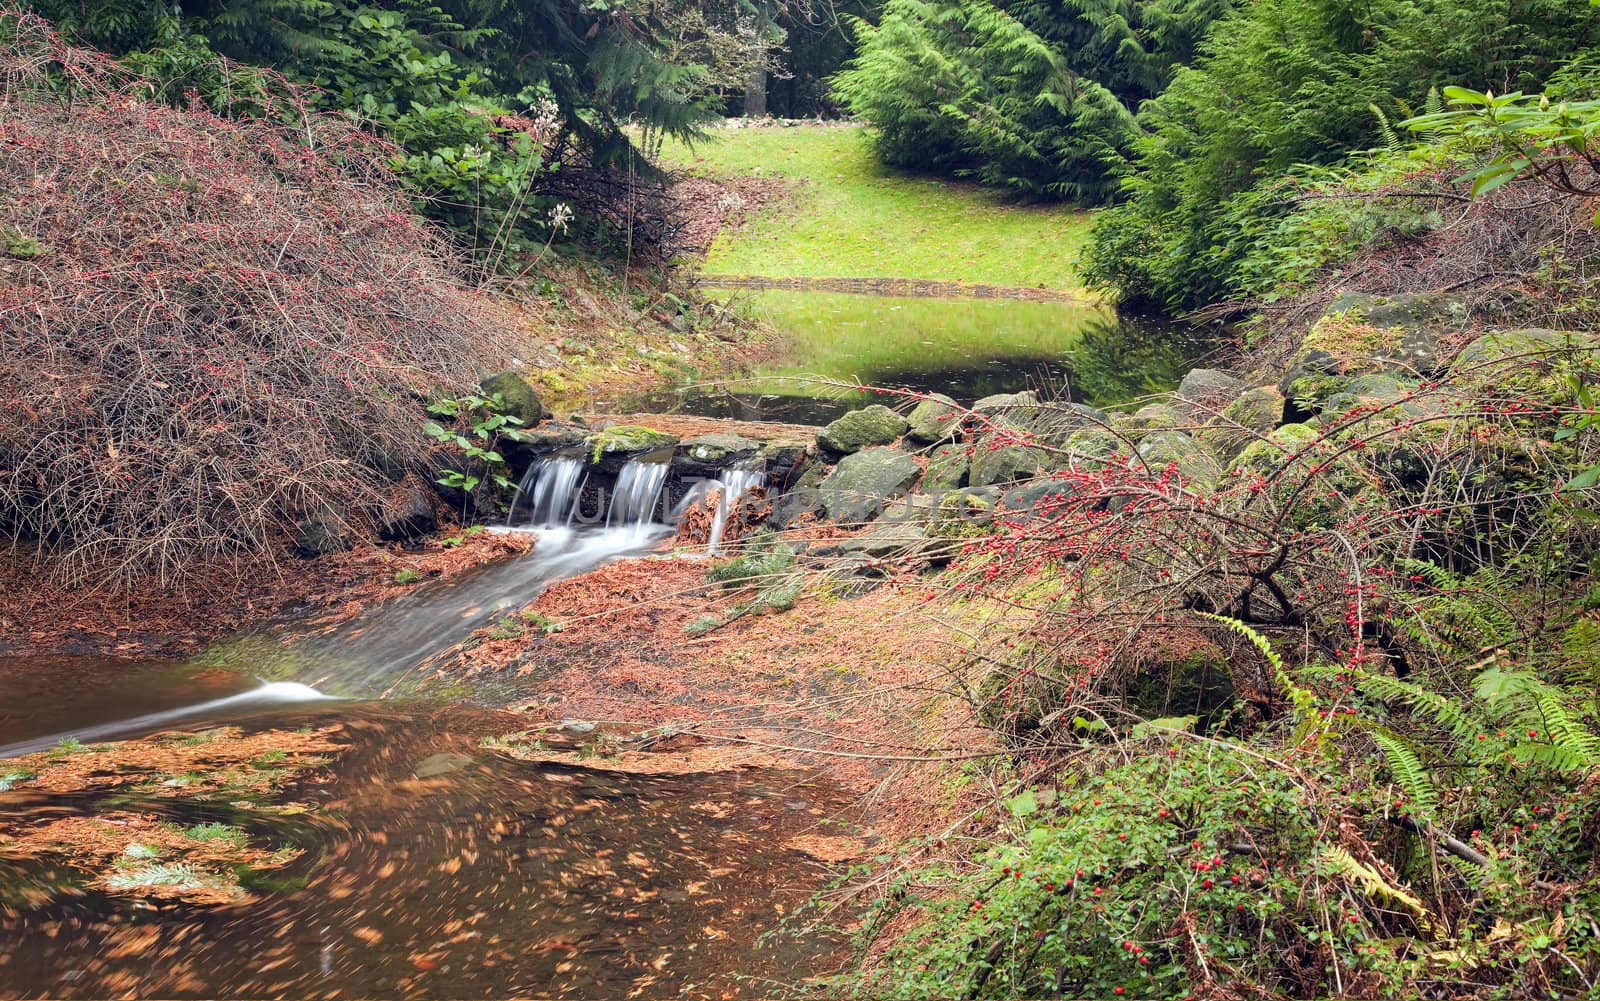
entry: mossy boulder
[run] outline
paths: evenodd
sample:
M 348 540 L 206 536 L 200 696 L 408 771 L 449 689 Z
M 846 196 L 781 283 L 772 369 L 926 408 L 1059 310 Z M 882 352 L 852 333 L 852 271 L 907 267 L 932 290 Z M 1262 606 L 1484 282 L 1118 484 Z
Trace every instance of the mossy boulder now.
M 942 394 L 931 394 L 915 406 L 907 417 L 908 428 L 905 435 L 913 441 L 929 444 L 947 441 L 959 432 L 963 413 L 955 400 Z
M 1444 335 L 1470 322 L 1470 312 L 1461 300 L 1439 294 L 1407 295 L 1381 297 L 1349 293 L 1335 299 L 1307 333 L 1280 382 L 1280 389 L 1303 410 L 1314 412 L 1326 408 L 1330 399 L 1347 390 L 1349 380 L 1364 374 L 1387 373 L 1408 376 L 1433 374 L 1441 368 L 1440 345 Z
M 1195 717 L 1194 731 L 1204 733 L 1214 720 L 1228 711 L 1235 701 L 1232 659 L 1216 644 L 1180 634 L 1172 638 L 1156 641 L 1157 647 L 1137 655 L 1125 655 L 1122 670 L 1113 673 L 1125 679 L 1123 693 L 1134 715 L 1141 719 Z
M 519 373 L 506 371 L 485 378 L 479 383 L 480 394 L 489 399 L 498 394 L 502 400 L 504 412 L 517 418 L 525 428 L 531 428 L 553 415 L 530 384 Z
M 1130 414 L 1122 415 L 1115 419 L 1115 425 L 1124 432 L 1135 435 L 1150 431 L 1179 429 L 1190 423 L 1189 419 L 1174 406 L 1162 403 L 1151 403 Z
M 1460 352 L 1451 365 L 1451 372 L 1467 388 L 1488 391 L 1499 397 L 1522 397 L 1551 404 L 1572 402 L 1571 380 L 1575 378 L 1592 385 L 1596 379 L 1600 360 L 1593 350 L 1600 345 L 1594 336 L 1583 332 L 1529 328 L 1493 332 L 1476 339 Z
M 1319 438 L 1319 431 L 1301 423 L 1291 423 L 1272 430 L 1263 439 L 1250 442 L 1233 460 L 1229 472 L 1239 471 L 1244 473 L 1265 476 L 1271 473 L 1290 457 L 1309 446 Z
M 342 519 L 332 509 L 326 509 L 301 521 L 296 527 L 293 539 L 296 555 L 309 559 L 344 551 L 352 547 Z
M 1324 311 L 1324 316 L 1358 314 L 1370 327 L 1397 332 L 1385 338 L 1386 347 L 1374 357 L 1388 371 L 1432 374 L 1440 369 L 1439 346 L 1444 334 L 1470 325 L 1473 313 L 1464 299 L 1444 293 L 1427 293 L 1380 296 L 1348 292 L 1335 298 Z
M 889 500 L 903 495 L 917 479 L 921 471 L 913 457 L 892 448 L 874 447 L 855 452 L 844 457 L 821 482 L 818 488 L 821 503 L 829 518 L 842 523 L 858 523 L 870 520 L 881 512 Z
M 940 497 L 934 519 L 928 528 L 928 534 L 933 537 L 948 539 L 967 538 L 987 533 L 993 525 L 998 509 L 999 493 L 993 488 L 977 488 L 949 492 Z
M 1060 447 L 1073 435 L 1085 430 L 1101 430 L 1111 425 L 1111 418 L 1105 412 L 1081 403 L 1069 402 L 1042 404 L 1029 429 L 1040 442 L 1055 447 Z
M 1072 482 L 1045 477 L 1040 477 L 1006 490 L 1001 501 L 1007 515 L 1025 518 L 1036 517 L 1048 517 L 1060 511 L 1062 507 L 1073 495 L 1076 488 Z
M 925 490 L 952 490 L 965 486 L 968 481 L 970 462 L 966 445 L 945 445 L 935 448 L 928 462 L 922 485 Z
M 919 521 L 892 521 L 883 520 L 874 523 L 854 538 L 846 539 L 827 549 L 819 551 L 819 555 L 827 555 L 831 553 L 860 553 L 877 558 L 909 555 L 927 543 L 928 533 L 926 523 Z
M 1147 435 L 1138 445 L 1138 458 L 1157 475 L 1168 466 L 1175 465 L 1179 474 L 1195 489 L 1214 489 L 1221 480 L 1222 466 L 1218 459 L 1190 436 L 1177 431 L 1163 431 Z
M 1417 386 L 1416 381 L 1385 373 L 1372 373 L 1350 380 L 1341 391 L 1328 398 L 1323 409 L 1330 415 L 1345 414 L 1357 407 L 1364 407 L 1375 410 L 1385 409 L 1397 403 L 1393 411 L 1414 415 L 1423 412 L 1422 406 L 1402 402 Z
M 697 462 L 716 465 L 753 455 L 761 448 L 760 442 L 737 435 L 721 433 L 710 433 L 681 441 L 680 449 L 687 457 Z
M 1223 409 L 1219 415 L 1207 421 L 1196 433 L 1196 439 L 1224 461 L 1230 460 L 1246 447 L 1282 423 L 1285 409 L 1285 397 L 1275 387 L 1258 387 L 1246 391 Z
M 1124 455 L 1129 446 L 1124 439 L 1114 433 L 1096 428 L 1081 430 L 1069 436 L 1064 445 L 1067 455 L 1052 457 L 1054 466 L 1061 469 L 1090 470 L 1098 469 Z
M 851 454 L 870 447 L 890 444 L 905 434 L 909 426 L 905 418 L 882 405 L 873 405 L 844 414 L 817 434 L 817 444 L 832 453 Z
M 414 482 L 398 485 L 385 500 L 376 519 L 379 537 L 387 541 L 413 541 L 435 530 L 437 522 L 434 510 L 422 488 Z
M 982 436 L 975 442 L 968 479 L 971 486 L 987 486 L 1014 482 L 1031 478 L 1047 468 L 1050 455 L 1042 449 L 1016 443 L 1015 436 L 1007 433 L 991 433 Z
M 613 425 L 591 435 L 585 440 L 585 448 L 589 451 L 591 463 L 599 463 L 608 457 L 629 456 L 671 447 L 678 444 L 679 439 L 675 436 L 646 427 L 629 425 Z

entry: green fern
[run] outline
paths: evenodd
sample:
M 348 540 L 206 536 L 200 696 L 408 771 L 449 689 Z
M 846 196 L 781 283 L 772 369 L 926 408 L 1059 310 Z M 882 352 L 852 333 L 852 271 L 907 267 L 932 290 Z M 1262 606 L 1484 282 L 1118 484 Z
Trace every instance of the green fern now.
M 1247 640 L 1261 652 L 1273 670 L 1274 680 L 1283 690 L 1291 705 L 1303 715 L 1316 713 L 1316 697 L 1312 692 L 1294 683 L 1287 673 L 1282 657 L 1275 649 L 1267 637 L 1242 621 L 1225 616 L 1209 613 L 1198 613 L 1203 617 L 1219 623 Z
M 1537 695 L 1537 707 L 1546 732 L 1553 744 L 1574 755 L 1580 768 L 1592 767 L 1600 761 L 1600 739 L 1585 725 L 1571 716 L 1558 689 L 1547 687 Z
M 1387 675 L 1358 670 L 1354 674 L 1358 685 L 1365 694 L 1391 702 L 1404 702 L 1422 715 L 1460 737 L 1471 737 L 1484 729 L 1483 721 L 1468 708 L 1455 699 L 1419 685 Z M 1329 668 L 1310 669 L 1316 674 L 1346 673 L 1344 668 Z
M 1374 741 L 1383 752 L 1391 773 L 1419 814 L 1432 815 L 1438 810 L 1438 793 L 1417 752 L 1404 740 L 1388 730 L 1374 727 L 1370 732 Z

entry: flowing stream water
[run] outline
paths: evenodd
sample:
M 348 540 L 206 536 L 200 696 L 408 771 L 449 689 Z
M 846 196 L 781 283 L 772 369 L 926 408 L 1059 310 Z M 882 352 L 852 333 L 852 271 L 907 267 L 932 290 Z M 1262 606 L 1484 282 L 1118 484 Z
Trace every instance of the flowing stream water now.
M 178 824 L 237 822 L 256 839 L 303 850 L 285 873 L 242 875 L 248 902 L 205 906 L 132 900 L 68 865 L 10 856 L 0 833 L 0 997 L 280 997 L 667 996 L 685 989 L 708 996 L 769 996 L 837 955 L 833 940 L 759 937 L 830 876 L 788 841 L 818 831 L 848 808 L 839 791 L 800 772 L 766 770 L 667 777 L 522 761 L 485 742 L 519 723 L 521 716 L 418 696 L 432 659 L 551 583 L 659 546 L 689 507 L 711 514 L 706 552 L 714 553 L 739 495 L 764 481 L 760 467 L 734 468 L 695 486 L 669 511 L 667 463 L 647 459 L 626 464 L 603 504 L 580 456 L 550 456 L 530 469 L 503 530 L 536 532 L 533 552 L 440 584 L 421 586 L 353 619 L 284 644 L 274 635 L 241 637 L 188 664 L 135 663 L 89 658 L 0 658 L 0 830 L 137 810 Z M 760 300 L 792 345 L 749 386 L 652 394 L 626 402 L 631 409 L 678 409 L 713 416 L 823 423 L 872 396 L 821 390 L 794 377 L 808 375 L 949 393 L 961 402 L 1030 385 L 1104 406 L 1172 386 L 1195 353 L 1183 339 L 1077 303 L 912 299 L 769 292 Z M 262 816 L 211 800 L 5 787 L 6 759 L 80 741 L 129 740 L 166 729 L 196 732 L 223 722 L 264 734 L 337 724 L 344 747 L 324 771 L 281 794 L 312 805 L 307 813 Z
M 660 517 L 667 471 L 661 462 L 626 466 L 603 525 L 574 524 L 582 464 L 552 459 L 536 470 L 514 517 L 539 535 L 533 552 L 450 582 L 423 587 L 329 631 L 290 642 L 243 640 L 188 664 L 119 663 L 91 658 L 0 658 L 0 690 L 13 697 L 0 708 L 0 758 L 180 728 L 194 733 L 227 721 L 249 733 L 285 733 L 337 724 L 343 748 L 323 773 L 283 791 L 315 808 L 287 815 L 253 813 L 216 800 L 17 788 L 0 792 L 0 819 L 16 827 L 138 811 L 181 825 L 221 821 L 243 825 L 252 840 L 303 850 L 287 871 L 239 877 L 253 892 L 248 902 L 204 906 L 132 900 L 64 864 L 10 856 L 0 837 L 0 997 L 291 997 L 660 996 L 697 984 L 711 995 L 771 994 L 771 977 L 799 978 L 830 953 L 835 941 L 779 937 L 758 950 L 756 938 L 822 884 L 824 869 L 784 843 L 848 809 L 839 791 L 798 771 L 757 770 L 713 775 L 649 776 L 517 759 L 484 742 L 520 721 L 504 711 L 406 697 L 390 698 L 431 658 L 507 607 L 521 606 L 552 582 L 655 547 L 673 530 Z M 760 474 L 746 469 L 721 486 L 728 501 Z

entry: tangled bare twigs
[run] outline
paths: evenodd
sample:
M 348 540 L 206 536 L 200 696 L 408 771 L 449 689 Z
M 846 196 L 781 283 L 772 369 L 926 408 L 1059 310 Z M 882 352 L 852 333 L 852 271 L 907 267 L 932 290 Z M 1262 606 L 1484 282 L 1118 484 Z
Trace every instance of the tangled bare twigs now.
M 1313 288 L 1274 303 L 1224 303 L 1215 309 L 1220 314 L 1259 309 L 1263 325 L 1276 335 L 1257 344 L 1254 360 L 1269 367 L 1287 360 L 1296 336 L 1334 297 L 1349 291 L 1378 295 L 1449 293 L 1482 321 L 1587 327 L 1596 320 L 1584 280 L 1600 245 L 1593 209 L 1584 199 L 1565 196 L 1534 180 L 1519 180 L 1477 198 L 1467 197 L 1468 184 L 1457 177 L 1460 169 L 1442 167 L 1420 172 L 1373 191 L 1333 190 L 1304 198 L 1336 198 L 1356 207 L 1388 205 L 1435 214 L 1431 224 L 1416 234 L 1394 232 L 1363 247 L 1350 261 L 1321 275 Z
M 427 468 L 418 440 L 418 398 L 437 385 L 457 385 L 472 372 L 491 317 L 457 277 L 455 252 L 411 215 L 388 167 L 395 149 L 341 117 L 310 113 L 288 88 L 251 96 L 267 113 L 225 119 L 197 103 L 175 110 L 143 99 L 140 82 L 97 53 L 71 47 L 35 16 L 0 10 L 0 492 L 0 527 L 14 546 L 35 543 L 54 555 L 63 578 L 127 586 L 147 579 L 169 584 L 204 562 L 271 561 L 284 551 L 285 531 L 310 515 L 360 528 L 376 513 L 388 482 Z

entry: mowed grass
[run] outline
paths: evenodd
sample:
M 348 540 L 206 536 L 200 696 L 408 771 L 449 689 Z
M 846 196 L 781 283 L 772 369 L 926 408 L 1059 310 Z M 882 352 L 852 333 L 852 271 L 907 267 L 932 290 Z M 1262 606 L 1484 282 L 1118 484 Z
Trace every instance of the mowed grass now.
M 718 236 L 703 267 L 707 274 L 780 276 L 914 278 L 1064 290 L 1081 287 L 1072 267 L 1091 223 L 1089 213 L 1066 207 L 1019 205 L 973 185 L 904 175 L 886 170 L 873 157 L 864 128 L 847 126 L 721 128 L 692 148 L 671 143 L 662 155 L 665 166 L 712 178 L 742 175 L 789 178 L 799 182 L 789 194 L 746 226 Z

